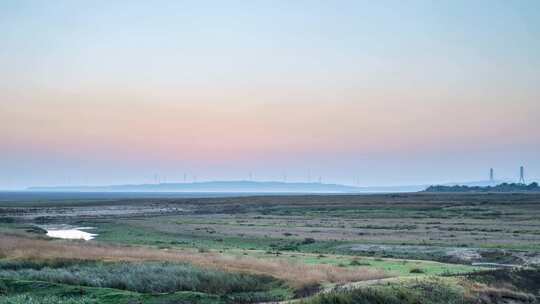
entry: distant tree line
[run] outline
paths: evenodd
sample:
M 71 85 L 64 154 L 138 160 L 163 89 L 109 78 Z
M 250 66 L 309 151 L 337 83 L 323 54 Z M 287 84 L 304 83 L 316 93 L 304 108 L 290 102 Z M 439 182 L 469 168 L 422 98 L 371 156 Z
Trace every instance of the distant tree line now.
M 540 192 L 540 188 L 537 182 L 534 182 L 529 184 L 511 183 L 504 183 L 494 186 L 472 186 L 458 185 L 450 186 L 438 185 L 434 185 L 430 186 L 423 191 L 426 192 Z

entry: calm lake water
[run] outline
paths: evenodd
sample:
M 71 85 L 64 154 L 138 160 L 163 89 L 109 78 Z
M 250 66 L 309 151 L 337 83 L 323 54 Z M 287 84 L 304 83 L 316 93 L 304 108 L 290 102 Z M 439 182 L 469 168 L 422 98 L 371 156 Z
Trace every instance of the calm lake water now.
M 95 229 L 92 227 L 82 227 L 60 226 L 50 227 L 43 227 L 47 232 L 47 236 L 54 238 L 84 240 L 88 241 L 94 238 L 98 235 L 96 234 L 90 233 L 83 230 L 88 230 Z

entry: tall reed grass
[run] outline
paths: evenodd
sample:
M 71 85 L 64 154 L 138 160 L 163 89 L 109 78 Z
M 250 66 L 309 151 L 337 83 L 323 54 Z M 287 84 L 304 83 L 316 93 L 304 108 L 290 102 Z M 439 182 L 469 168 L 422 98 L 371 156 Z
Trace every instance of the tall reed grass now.
M 112 288 L 133 291 L 143 293 L 167 293 L 179 291 L 195 291 L 221 295 L 234 293 L 264 291 L 268 291 L 280 284 L 277 280 L 267 276 L 238 273 L 232 273 L 214 269 L 204 269 L 190 265 L 166 262 L 84 262 L 40 263 L 1 261 L 0 266 L 0 277 L 10 279 L 40 281 L 84 286 Z
M 5 296 L 0 296 L 0 304 L 98 304 L 95 300 L 86 298 L 69 298 L 53 296 L 36 296 L 20 294 L 21 295 Z

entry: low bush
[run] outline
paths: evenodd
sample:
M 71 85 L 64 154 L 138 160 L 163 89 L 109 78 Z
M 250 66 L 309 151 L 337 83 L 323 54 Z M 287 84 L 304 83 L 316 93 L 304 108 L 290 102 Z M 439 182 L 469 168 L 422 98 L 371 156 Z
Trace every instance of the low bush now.
M 410 273 L 421 274 L 426 272 L 423 269 L 416 267 L 409 270 Z

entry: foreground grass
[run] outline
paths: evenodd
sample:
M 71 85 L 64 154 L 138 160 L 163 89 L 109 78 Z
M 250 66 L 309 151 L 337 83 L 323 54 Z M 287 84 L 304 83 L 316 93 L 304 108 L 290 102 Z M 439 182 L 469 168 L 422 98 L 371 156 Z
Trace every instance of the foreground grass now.
M 115 263 L 62 261 L 53 263 L 49 262 L 5 261 L 0 261 L 0 277 L 9 279 L 22 280 L 42 281 L 84 286 L 113 288 L 144 293 L 167 293 L 179 291 L 195 291 L 219 295 L 246 292 L 267 292 L 274 288 L 281 287 L 281 282 L 268 276 L 233 273 L 216 270 L 203 269 L 186 264 L 164 263 L 129 263 L 123 262 Z
M 441 277 L 429 276 L 413 278 L 396 278 L 385 280 L 376 284 L 370 282 L 340 286 L 310 298 L 294 303 L 307 304 L 434 304 L 439 303 L 462 304 L 532 304 L 540 302 L 540 289 L 538 281 L 539 269 L 498 270 L 481 272 L 472 275 L 456 277 Z M 17 304 L 21 303 L 38 304 L 50 304 L 54 303 L 65 304 L 128 304 L 139 303 L 152 304 L 191 303 L 208 304 L 257 303 L 269 301 L 255 294 L 248 297 L 245 294 L 220 296 L 197 292 L 179 292 L 163 294 L 148 294 L 105 288 L 86 287 L 44 282 L 0 279 L 0 304 Z
M 63 304 L 91 304 L 137 304 L 141 303 L 150 304 L 190 303 L 213 304 L 248 303 L 260 299 L 255 296 L 251 299 L 244 295 L 234 296 L 219 296 L 196 292 L 179 292 L 163 294 L 144 294 L 128 291 L 106 288 L 99 288 L 70 285 L 37 281 L 32 281 L 0 279 L 0 285 L 4 286 L 3 296 L 0 294 L 0 304 L 17 304 L 21 303 L 42 304 L 58 303 Z

